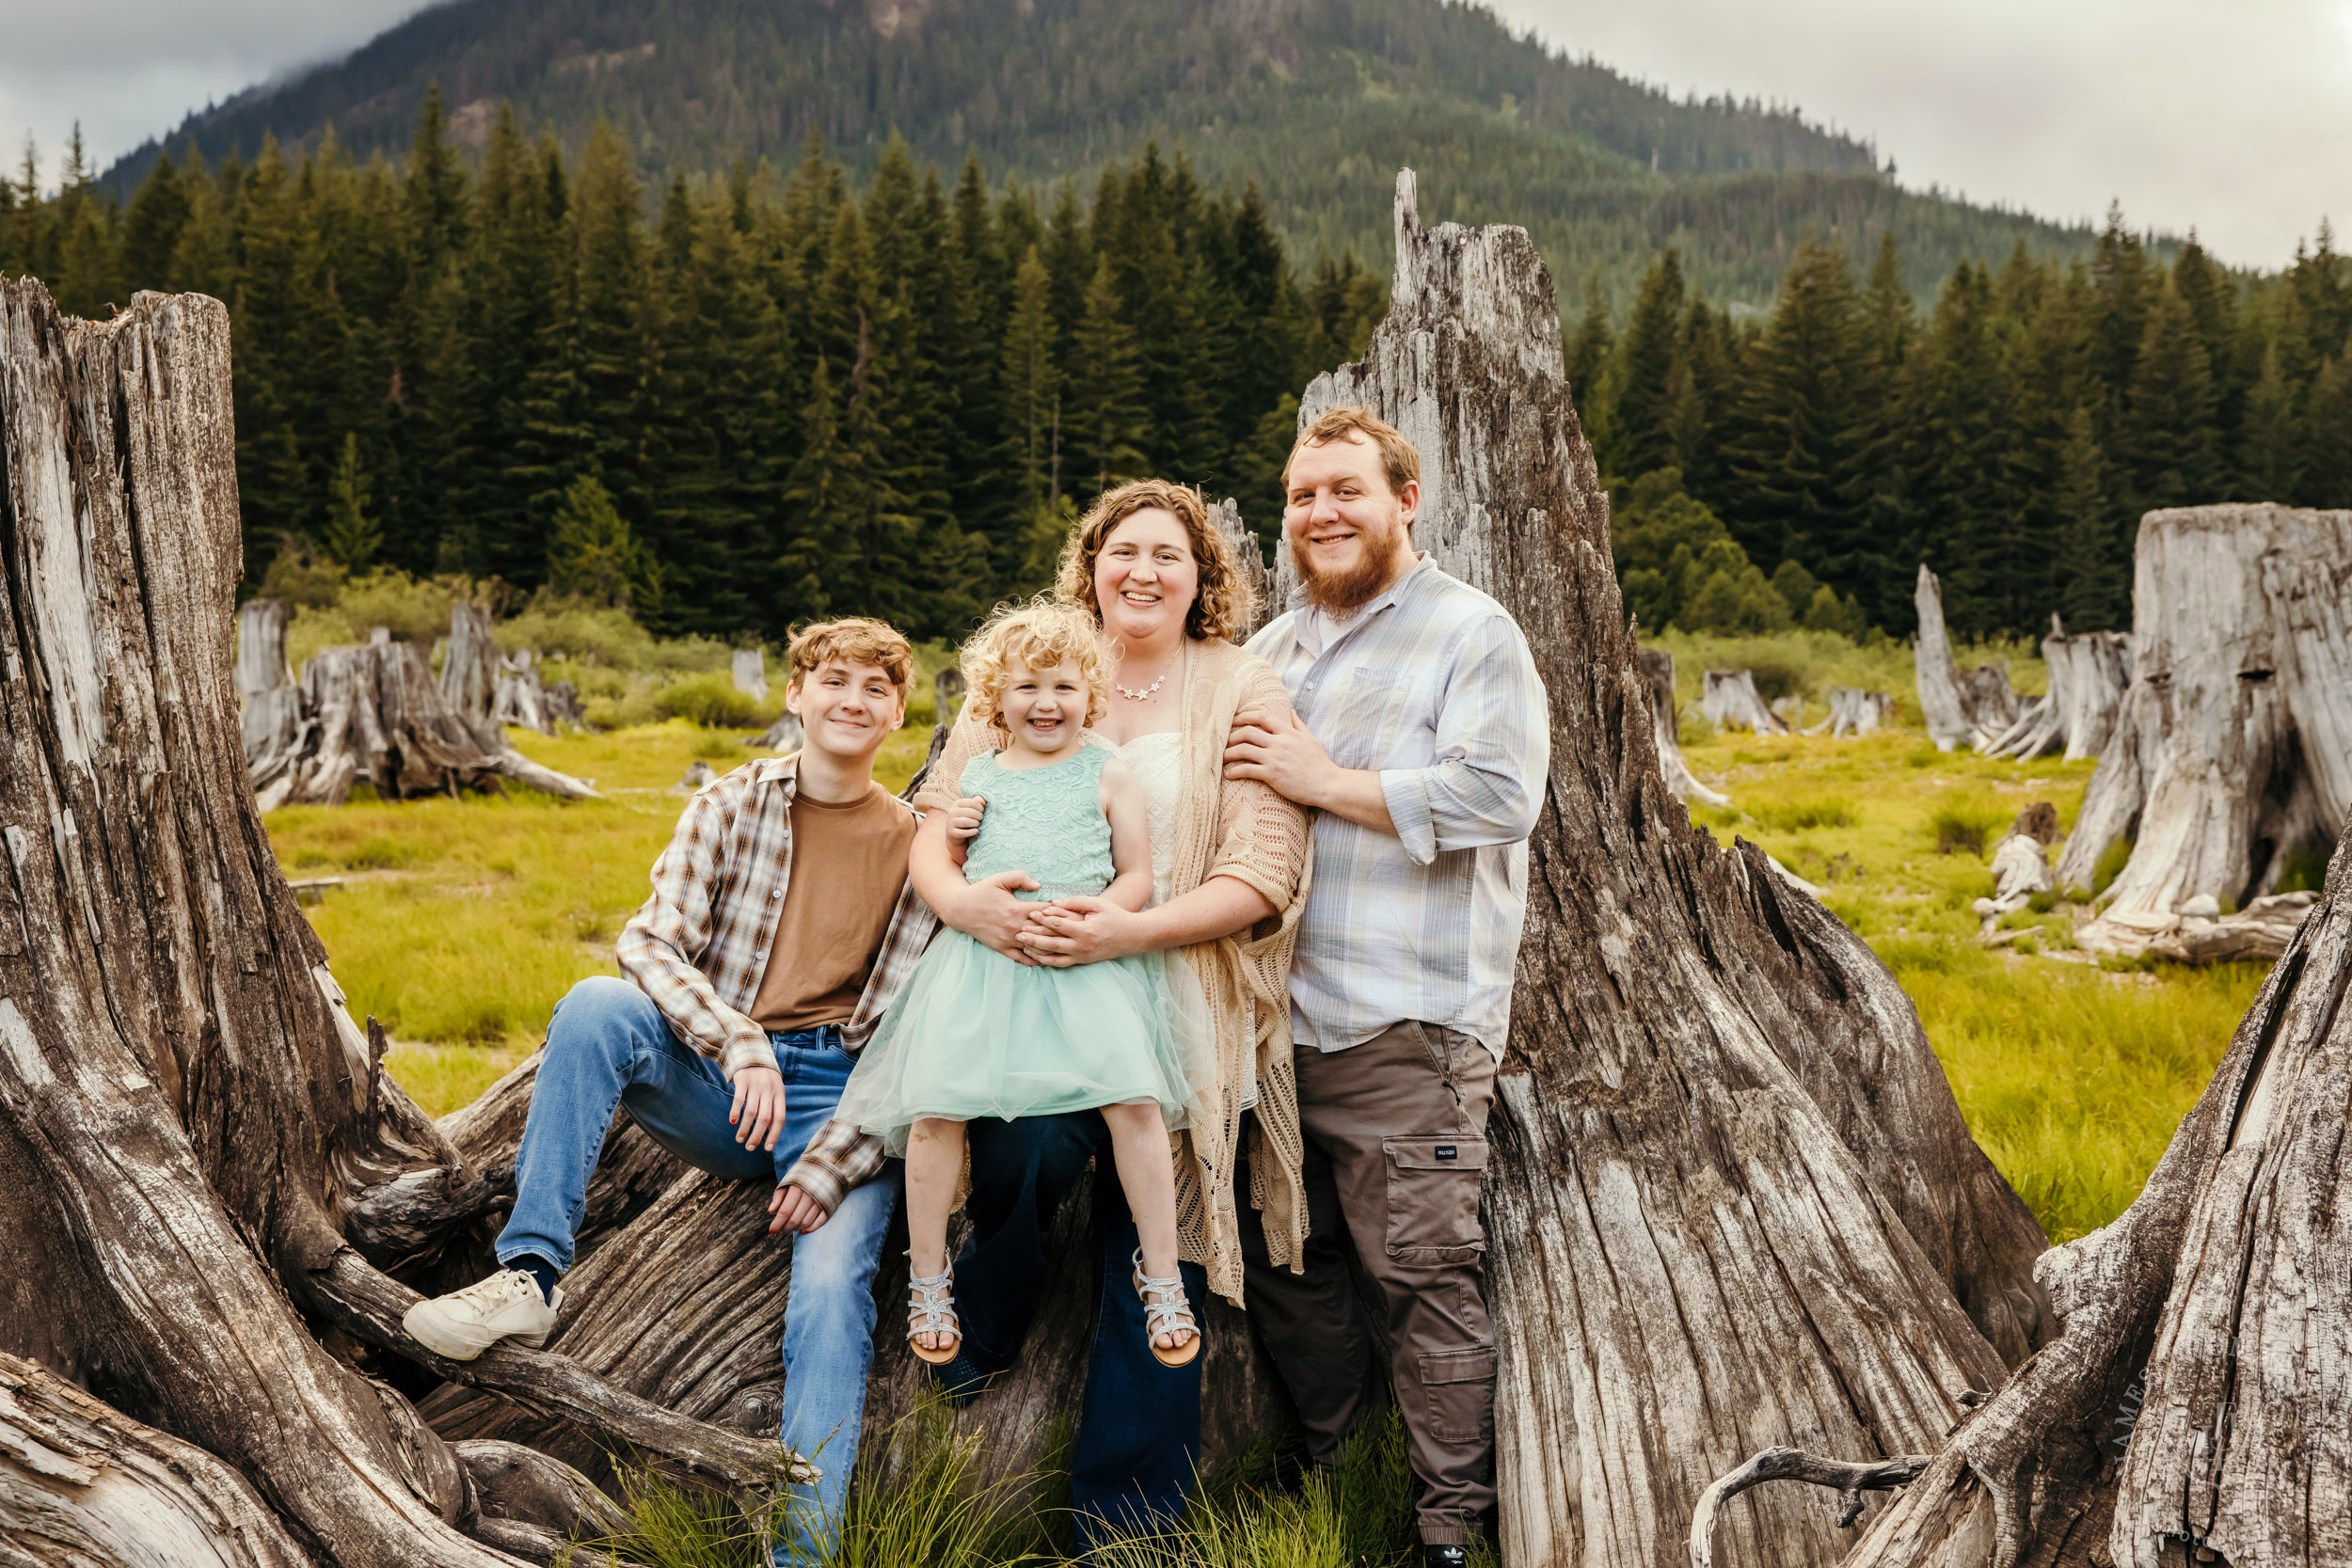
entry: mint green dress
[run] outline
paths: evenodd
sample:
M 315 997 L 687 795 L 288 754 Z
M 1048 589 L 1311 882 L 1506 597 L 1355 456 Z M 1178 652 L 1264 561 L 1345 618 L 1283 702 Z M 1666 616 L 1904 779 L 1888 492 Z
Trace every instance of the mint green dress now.
M 940 930 L 848 1080 L 835 1116 L 884 1139 L 892 1153 L 903 1155 L 912 1123 L 919 1117 L 1013 1119 L 1145 1101 L 1157 1103 L 1170 1130 L 1180 1126 L 1190 1097 L 1180 1050 L 1172 1033 L 1164 961 L 1158 953 L 1067 968 L 1021 966 L 958 930 Z M 1113 752 L 1085 744 L 1069 759 L 1029 769 L 1005 769 L 992 752 L 973 759 L 959 780 L 960 794 L 988 800 L 980 829 L 968 847 L 965 876 L 972 882 L 1007 870 L 1025 870 L 1041 885 L 1017 895 L 1030 901 L 1101 893 L 1115 877 L 1108 821 L 1100 803 L 1100 774 Z

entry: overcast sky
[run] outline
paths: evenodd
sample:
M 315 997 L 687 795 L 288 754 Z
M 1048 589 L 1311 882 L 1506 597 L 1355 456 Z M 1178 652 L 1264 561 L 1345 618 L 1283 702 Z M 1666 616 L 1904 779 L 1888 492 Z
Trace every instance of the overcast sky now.
M 1501 13 L 1555 44 L 1672 88 L 1794 103 L 1813 118 L 1873 138 L 1911 187 L 1937 186 L 2061 219 L 2095 217 L 2119 198 L 2134 225 L 2199 233 L 2232 263 L 2281 266 L 2325 214 L 2352 226 L 2352 0 L 1499 0 Z M 416 0 L 0 0 L 0 138 L 16 145 L 28 131 L 40 141 L 47 175 L 76 119 L 100 166 L 207 103 L 264 78 L 343 52 L 420 6 Z

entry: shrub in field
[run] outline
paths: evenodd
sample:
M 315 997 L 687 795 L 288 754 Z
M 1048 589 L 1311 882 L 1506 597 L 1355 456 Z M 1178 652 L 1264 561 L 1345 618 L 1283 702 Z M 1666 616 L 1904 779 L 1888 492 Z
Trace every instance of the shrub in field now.
M 653 712 L 660 718 L 680 718 L 704 727 L 743 727 L 762 724 L 762 708 L 747 694 L 736 689 L 728 675 L 714 672 L 682 676 L 663 687 L 653 698 Z
M 2012 814 L 1999 802 L 1977 796 L 1956 796 L 1940 801 L 1928 825 L 1939 853 L 1948 854 L 1962 849 L 1980 859 L 2011 819 Z
M 1853 800 L 1843 797 L 1823 796 L 1813 798 L 1758 803 L 1749 812 L 1760 827 L 1772 831 L 1795 832 L 1822 828 L 1852 827 L 1860 817 Z

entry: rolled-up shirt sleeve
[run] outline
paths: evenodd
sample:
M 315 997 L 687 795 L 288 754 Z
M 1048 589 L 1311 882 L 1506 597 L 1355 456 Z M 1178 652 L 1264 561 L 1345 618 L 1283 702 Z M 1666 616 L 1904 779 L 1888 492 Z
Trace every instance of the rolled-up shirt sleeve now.
M 1413 863 L 1428 864 L 1438 853 L 1518 842 L 1531 835 L 1540 808 L 1549 764 L 1549 701 L 1523 636 L 1507 617 L 1497 615 L 1473 627 L 1448 657 L 1450 674 L 1438 715 L 1433 764 L 1423 768 L 1381 770 L 1381 790 L 1401 844 Z

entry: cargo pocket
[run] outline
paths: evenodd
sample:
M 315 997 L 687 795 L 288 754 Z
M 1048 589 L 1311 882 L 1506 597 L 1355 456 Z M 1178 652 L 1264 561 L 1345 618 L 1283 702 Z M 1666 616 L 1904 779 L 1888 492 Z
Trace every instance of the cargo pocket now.
M 1431 1265 L 1473 1263 L 1485 1248 L 1478 1212 L 1480 1180 L 1487 1160 L 1486 1140 L 1475 1134 L 1442 1134 L 1386 1139 L 1384 1145 L 1388 1167 L 1386 1251 L 1390 1258 L 1405 1263 Z
M 1497 1349 L 1487 1346 L 1422 1354 L 1419 1358 L 1419 1370 L 1426 1406 L 1427 1433 L 1434 1440 L 1448 1443 L 1487 1443 L 1492 1441 L 1494 1386 L 1497 1370 Z

